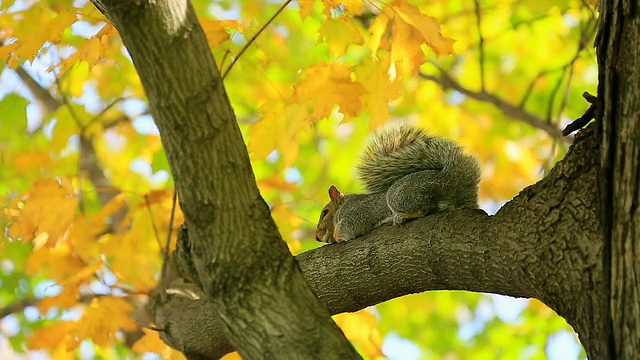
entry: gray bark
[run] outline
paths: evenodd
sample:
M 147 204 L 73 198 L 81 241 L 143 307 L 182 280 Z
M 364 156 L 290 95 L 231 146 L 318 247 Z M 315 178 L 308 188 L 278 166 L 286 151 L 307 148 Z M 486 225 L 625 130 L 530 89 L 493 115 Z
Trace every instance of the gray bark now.
M 607 0 L 599 2 L 600 20 L 596 43 L 599 68 L 599 82 L 598 95 L 602 105 L 598 120 L 601 148 L 600 205 L 605 241 L 605 276 L 610 283 L 608 290 L 610 301 L 608 309 L 611 319 L 607 330 L 610 334 L 608 342 L 610 358 L 633 359 L 640 355 L 640 208 L 640 174 L 639 170 L 640 156 L 640 11 L 638 2 L 631 0 Z

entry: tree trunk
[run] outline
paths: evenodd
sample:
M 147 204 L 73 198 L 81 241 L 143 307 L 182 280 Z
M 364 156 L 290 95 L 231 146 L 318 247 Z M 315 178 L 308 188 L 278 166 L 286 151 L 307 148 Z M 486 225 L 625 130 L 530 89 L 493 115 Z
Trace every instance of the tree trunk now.
M 230 342 L 246 358 L 310 358 L 327 359 L 360 358 L 357 353 L 315 297 L 282 239 L 256 186 L 247 151 L 223 86 L 222 80 L 192 6 L 188 0 L 134 1 L 107 0 L 93 0 L 95 4 L 117 28 L 132 58 L 148 98 L 151 112 L 160 131 L 190 235 L 190 254 L 197 281 L 218 313 Z
M 640 103 L 640 11 L 638 2 L 631 0 L 605 0 L 599 2 L 600 20 L 596 43 L 599 68 L 599 80 L 598 95 L 601 106 L 597 120 L 601 145 L 600 201 L 606 248 L 606 264 L 604 276 L 610 280 L 609 304 L 610 316 L 609 358 L 626 359 L 638 358 L 640 351 L 640 208 Z

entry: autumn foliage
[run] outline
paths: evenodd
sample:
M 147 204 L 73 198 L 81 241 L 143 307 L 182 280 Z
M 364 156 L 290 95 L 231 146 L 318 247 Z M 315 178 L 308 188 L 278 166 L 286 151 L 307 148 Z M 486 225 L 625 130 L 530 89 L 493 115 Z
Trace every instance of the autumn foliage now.
M 313 229 L 330 183 L 350 192 L 359 190 L 350 172 L 365 134 L 393 118 L 403 118 L 463 144 L 482 163 L 481 206 L 490 212 L 540 177 L 565 151 L 569 140 L 560 137 L 560 128 L 585 110 L 581 93 L 594 90 L 596 66 L 590 46 L 596 29 L 593 2 L 572 1 L 556 5 L 546 1 L 430 1 L 398 0 L 377 2 L 289 0 L 282 4 L 250 0 L 214 2 L 193 0 L 201 24 L 219 66 L 249 150 L 257 183 L 288 246 L 294 254 L 319 246 L 313 239 Z M 0 242 L 0 356 L 42 350 L 55 359 L 73 359 L 75 355 L 119 358 L 135 353 L 153 352 L 168 358 L 182 358 L 162 342 L 148 316 L 147 299 L 159 279 L 167 244 L 173 249 L 177 228 L 184 219 L 174 200 L 173 181 L 159 135 L 146 107 L 143 88 L 117 32 L 89 1 L 7 1 L 0 4 L 0 58 L 4 65 L 0 79 L 0 222 L 5 230 Z M 493 358 L 497 352 L 505 358 L 541 358 L 554 337 L 567 333 L 573 346 L 578 346 L 566 322 L 536 300 L 510 301 L 487 295 L 446 292 L 407 296 L 357 313 L 336 315 L 334 319 L 361 353 L 368 358 L 416 356 L 427 358 Z M 506 302 L 513 314 L 504 313 L 498 304 Z

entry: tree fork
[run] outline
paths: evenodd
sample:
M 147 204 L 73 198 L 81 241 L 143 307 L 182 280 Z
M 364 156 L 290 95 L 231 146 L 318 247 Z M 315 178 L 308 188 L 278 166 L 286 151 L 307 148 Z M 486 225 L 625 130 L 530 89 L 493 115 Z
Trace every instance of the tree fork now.
M 221 77 L 191 3 L 186 0 L 141 1 L 91 0 L 118 30 L 132 58 L 148 98 L 151 112 L 158 127 L 174 178 L 190 235 L 192 260 L 204 291 L 213 304 L 232 344 L 246 358 L 274 358 L 285 354 L 289 358 L 359 358 L 358 354 L 331 319 L 327 310 L 318 302 L 280 236 L 267 206 L 258 191 L 246 148 L 222 83 Z

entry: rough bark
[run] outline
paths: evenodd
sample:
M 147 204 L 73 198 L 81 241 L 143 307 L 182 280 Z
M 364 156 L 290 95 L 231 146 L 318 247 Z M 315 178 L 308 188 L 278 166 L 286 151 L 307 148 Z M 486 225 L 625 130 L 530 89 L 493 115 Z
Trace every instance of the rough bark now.
M 135 1 L 93 0 L 95 4 L 117 28 L 137 70 L 149 101 L 151 113 L 159 129 L 189 230 L 191 260 L 207 299 L 211 300 L 231 343 L 246 358 L 359 358 L 358 354 L 331 319 L 328 312 L 315 297 L 282 239 L 256 186 L 247 151 L 223 86 L 222 80 L 192 6 L 188 0 Z
M 604 245 L 599 226 L 596 192 L 599 155 L 597 138 L 591 129 L 579 136 L 567 156 L 545 179 L 528 188 L 507 204 L 494 216 L 488 216 L 480 211 L 463 211 L 435 215 L 413 221 L 398 227 L 385 226 L 368 235 L 345 243 L 326 246 L 302 254 L 296 257 L 308 282 L 322 303 L 332 314 L 358 310 L 403 295 L 431 290 L 466 290 L 540 299 L 566 318 L 578 333 L 591 358 L 606 358 L 607 316 L 607 282 L 603 277 Z M 183 296 L 170 296 L 157 312 L 156 322 L 171 330 L 163 334 L 167 342 L 180 350 L 208 355 L 215 358 L 234 349 L 224 337 L 219 321 L 212 313 L 206 299 L 196 300 Z M 177 282 L 174 292 L 194 286 Z M 203 316 L 186 320 L 195 309 Z M 178 243 L 179 249 L 188 251 L 189 244 Z M 193 342 L 193 333 L 199 334 L 199 342 Z
M 602 151 L 600 185 L 602 219 L 607 253 L 606 277 L 610 279 L 610 322 L 606 330 L 610 332 L 608 358 L 627 359 L 637 358 L 640 353 L 640 211 L 638 207 L 640 203 L 640 11 L 637 0 L 605 0 L 599 2 L 600 19 L 598 36 L 596 42 L 599 67 L 599 83 L 598 94 L 601 110 L 597 119 Z

